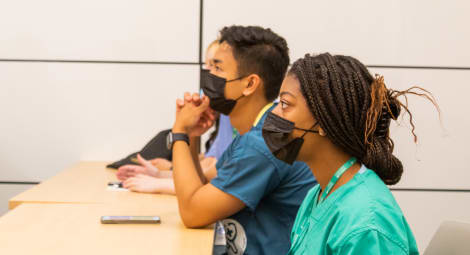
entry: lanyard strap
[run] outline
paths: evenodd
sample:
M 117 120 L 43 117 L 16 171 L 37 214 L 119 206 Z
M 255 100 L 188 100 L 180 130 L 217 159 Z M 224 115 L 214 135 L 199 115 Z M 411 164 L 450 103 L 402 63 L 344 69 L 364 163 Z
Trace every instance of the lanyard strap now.
M 232 128 L 232 139 L 233 139 L 238 135 L 238 131 L 234 128 Z
M 323 202 L 324 200 L 328 195 L 331 191 L 331 190 L 341 176 L 356 162 L 356 158 L 355 157 L 351 157 L 348 161 L 341 166 L 335 173 L 330 181 L 326 187 L 319 200 L 319 203 Z
M 300 223 L 300 233 L 296 233 L 297 229 L 293 230 L 294 234 L 291 247 L 289 251 L 288 255 L 295 253 L 305 237 L 306 236 L 311 224 L 311 218 L 307 215 L 311 215 L 312 208 L 313 204 L 309 204 L 304 216 Z M 320 199 L 318 203 L 323 202 L 326 197 L 338 180 L 342 175 L 346 171 L 356 162 L 356 158 L 352 156 L 349 160 L 338 169 L 328 184 Z M 313 199 L 315 199 L 315 195 Z M 315 203 L 315 201 L 312 202 Z

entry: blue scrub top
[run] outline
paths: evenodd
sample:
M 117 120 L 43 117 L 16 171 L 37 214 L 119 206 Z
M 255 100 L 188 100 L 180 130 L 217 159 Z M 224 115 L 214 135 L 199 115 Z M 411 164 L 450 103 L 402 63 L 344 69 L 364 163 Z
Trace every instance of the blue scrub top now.
M 242 201 L 246 207 L 223 221 L 225 228 L 228 254 L 286 254 L 290 246 L 290 233 L 299 207 L 308 192 L 316 183 L 312 173 L 307 165 L 301 162 L 296 162 L 291 166 L 275 158 L 266 145 L 262 136 L 262 128 L 267 112 L 272 110 L 274 106 L 264 108 L 260 114 L 258 120 L 250 131 L 243 135 L 238 135 L 217 162 L 217 177 L 212 180 L 211 184 L 226 193 L 233 195 Z

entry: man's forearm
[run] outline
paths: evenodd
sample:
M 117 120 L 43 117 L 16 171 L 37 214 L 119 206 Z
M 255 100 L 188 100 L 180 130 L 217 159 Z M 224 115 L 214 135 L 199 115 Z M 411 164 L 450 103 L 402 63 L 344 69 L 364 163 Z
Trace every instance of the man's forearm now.
M 178 199 L 178 203 L 180 208 L 180 213 L 184 213 L 186 210 L 188 205 L 190 204 L 191 198 L 196 191 L 204 185 L 198 173 L 194 164 L 189 146 L 183 141 L 176 141 L 173 146 L 173 176 L 176 194 Z
M 202 183 L 205 184 L 208 182 L 205 176 L 199 159 L 200 145 L 200 137 L 191 137 L 190 140 L 190 149 L 192 158 L 192 162 L 193 160 L 197 172 Z

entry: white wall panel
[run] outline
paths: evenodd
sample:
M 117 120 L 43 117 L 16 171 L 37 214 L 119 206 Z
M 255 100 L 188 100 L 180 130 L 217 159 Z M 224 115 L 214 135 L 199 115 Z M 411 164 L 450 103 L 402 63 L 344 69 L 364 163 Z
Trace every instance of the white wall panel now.
M 138 150 L 158 132 L 172 126 L 174 119 L 175 99 L 186 91 L 197 91 L 199 84 L 199 66 L 163 65 L 89 64 L 37 63 L 0 63 L 0 142 L 0 180 L 34 181 L 48 178 L 79 160 L 114 160 Z
M 424 252 L 425 250 L 439 226 L 443 221 L 450 220 L 456 220 L 470 223 L 470 216 L 469 211 L 470 197 L 468 193 L 444 192 L 413 192 L 393 191 L 393 194 L 401 208 L 415 236 L 420 252 Z
M 469 21 L 470 2 L 461 0 L 443 1 L 444 0 L 432 1 L 421 0 L 415 1 L 382 1 L 366 0 L 344 1 L 314 1 L 306 0 L 289 2 L 264 0 L 257 1 L 205 0 L 204 5 L 204 39 L 206 44 L 216 38 L 220 29 L 224 26 L 233 24 L 244 25 L 258 25 L 271 28 L 287 40 L 291 50 L 291 56 L 292 62 L 310 52 L 326 52 L 339 53 L 356 56 L 369 65 L 409 65 L 442 66 L 470 66 L 470 34 L 466 25 Z
M 470 140 L 470 121 L 465 115 L 470 106 L 468 99 L 468 93 L 470 93 L 470 71 L 434 70 L 399 69 L 371 69 L 372 73 L 379 73 L 384 75 L 387 86 L 397 90 L 404 90 L 412 86 L 416 85 L 428 90 L 435 96 L 442 112 L 442 126 L 439 120 L 438 113 L 430 102 L 420 97 L 409 95 L 409 108 L 413 115 L 413 120 L 416 126 L 416 133 L 418 137 L 418 145 L 414 144 L 406 114 L 404 119 L 399 119 L 400 126 L 392 124 L 391 134 L 395 144 L 395 154 L 404 164 L 404 177 L 397 187 L 426 188 L 470 189 L 470 173 L 467 162 L 470 157 L 470 150 L 468 150 L 468 144 Z
M 98 1 L 88 0 L 73 1 L 69 0 L 45 0 L 41 1 L 21 0 L 13 1 L 0 1 L 0 58 L 41 59 L 109 60 L 169 61 L 177 61 L 198 62 L 199 14 L 199 1 L 191 1 L 177 0 L 173 1 L 153 0 L 102 0 Z

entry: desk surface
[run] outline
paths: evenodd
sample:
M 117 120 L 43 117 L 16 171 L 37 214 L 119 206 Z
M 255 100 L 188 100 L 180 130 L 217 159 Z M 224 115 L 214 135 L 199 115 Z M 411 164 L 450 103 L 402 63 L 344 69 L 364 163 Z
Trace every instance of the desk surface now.
M 24 203 L 0 218 L 0 254 L 116 254 L 211 254 L 212 249 L 213 233 L 212 229 L 186 229 L 181 222 L 177 210 L 176 200 L 167 198 L 156 199 L 154 206 L 128 206 L 88 204 L 44 204 Z M 161 224 L 155 225 L 148 224 L 136 225 L 120 225 L 114 224 L 104 225 L 99 222 L 102 215 L 157 215 L 161 217 Z
M 154 198 L 163 196 L 165 195 L 146 194 L 123 191 L 116 191 L 108 190 L 107 183 L 111 181 L 118 181 L 115 175 L 116 170 L 109 169 L 105 168 L 106 162 L 81 162 L 61 172 L 57 175 L 10 199 L 8 208 L 13 209 L 20 204 L 25 203 L 53 203 L 94 204 L 109 204 L 120 203 L 118 204 L 137 203 L 142 204 L 151 203 Z
M 0 254 L 91 254 L 169 254 L 211 254 L 214 232 L 212 226 L 205 229 L 188 229 L 184 227 L 179 216 L 177 201 L 175 196 L 137 193 L 126 191 L 109 190 L 107 186 L 108 182 L 117 180 L 115 176 L 115 170 L 105 168 L 106 162 L 82 162 L 72 167 L 67 169 L 50 179 L 12 198 L 9 202 L 10 212 L 0 218 Z M 107 215 L 160 216 L 162 221 L 161 225 L 102 225 L 99 217 Z

